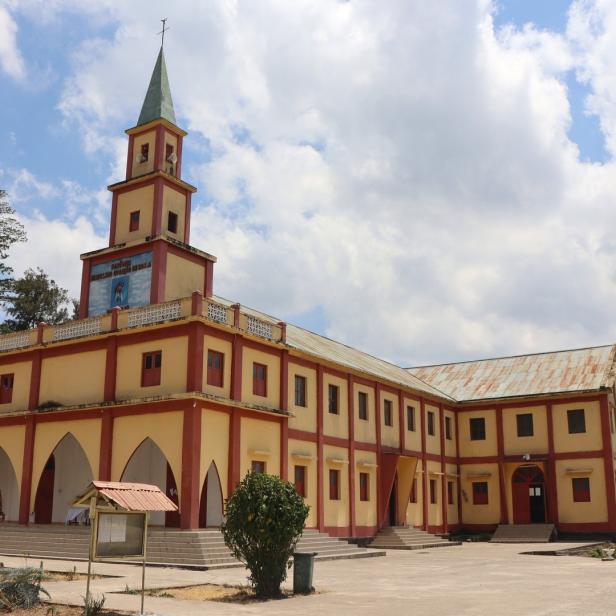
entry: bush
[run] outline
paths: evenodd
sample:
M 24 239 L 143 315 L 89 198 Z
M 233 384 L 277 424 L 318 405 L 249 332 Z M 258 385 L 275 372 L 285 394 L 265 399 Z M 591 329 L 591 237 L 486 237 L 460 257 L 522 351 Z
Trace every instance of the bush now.
M 29 568 L 2 568 L 0 571 L 0 611 L 11 611 L 20 608 L 28 609 L 35 606 L 40 603 L 40 593 L 50 596 L 41 586 L 41 582 L 44 574 L 43 569 Z
M 103 594 L 99 599 L 95 599 L 90 593 L 84 599 L 84 616 L 95 616 L 102 613 L 103 608 L 105 601 L 105 597 Z
M 226 502 L 226 521 L 223 526 L 223 534 L 225 542 L 235 557 L 245 564 L 250 571 L 250 580 L 258 597 L 274 597 L 280 595 L 280 585 L 286 578 L 289 560 L 301 535 L 309 510 L 291 483 L 282 480 L 277 477 L 261 473 L 249 473 L 238 485 L 231 497 Z

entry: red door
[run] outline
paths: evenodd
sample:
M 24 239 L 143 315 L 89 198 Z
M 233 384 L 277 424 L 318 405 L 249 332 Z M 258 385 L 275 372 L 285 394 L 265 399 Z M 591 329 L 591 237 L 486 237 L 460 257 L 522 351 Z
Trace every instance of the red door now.
M 520 524 L 541 523 L 545 522 L 545 491 L 544 476 L 542 470 L 537 466 L 522 466 L 517 468 L 513 475 L 512 480 L 513 520 L 514 524 Z
M 48 460 L 42 473 L 37 490 L 34 509 L 35 515 L 35 523 L 48 524 L 52 522 L 53 501 L 55 474 L 55 458 L 53 453 Z

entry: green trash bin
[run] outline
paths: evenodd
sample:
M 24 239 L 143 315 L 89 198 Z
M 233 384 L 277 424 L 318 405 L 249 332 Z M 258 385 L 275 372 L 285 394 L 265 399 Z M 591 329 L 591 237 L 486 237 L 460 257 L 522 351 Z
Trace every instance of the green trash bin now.
M 293 590 L 294 594 L 306 594 L 314 591 L 312 582 L 313 578 L 314 558 L 317 553 L 313 552 L 297 552 L 293 554 L 294 563 L 293 582 Z

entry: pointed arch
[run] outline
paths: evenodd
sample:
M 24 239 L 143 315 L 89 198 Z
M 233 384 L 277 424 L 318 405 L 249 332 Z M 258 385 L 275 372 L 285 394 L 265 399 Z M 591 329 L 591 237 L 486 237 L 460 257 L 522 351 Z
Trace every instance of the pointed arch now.
M 137 483 L 144 483 L 157 486 L 176 504 L 180 503 L 176 479 L 171 466 L 165 455 L 153 438 L 149 437 L 144 438 L 131 454 L 122 472 L 121 481 Z M 179 512 L 157 512 L 150 515 L 150 523 L 154 525 L 172 527 L 180 527 Z
M 208 469 L 202 488 L 200 500 L 199 521 L 199 527 L 203 528 L 208 527 L 220 527 L 224 520 L 224 512 L 222 484 L 215 461 L 212 460 Z
M 75 497 L 83 491 L 93 479 L 93 472 L 89 461 L 84 449 L 73 433 L 69 431 L 59 441 L 47 459 L 41 471 L 37 481 L 34 502 L 34 523 L 64 523 Z
M 6 451 L 0 446 L 0 520 L 7 521 L 17 521 L 19 516 L 19 502 L 20 498 L 16 471 Z

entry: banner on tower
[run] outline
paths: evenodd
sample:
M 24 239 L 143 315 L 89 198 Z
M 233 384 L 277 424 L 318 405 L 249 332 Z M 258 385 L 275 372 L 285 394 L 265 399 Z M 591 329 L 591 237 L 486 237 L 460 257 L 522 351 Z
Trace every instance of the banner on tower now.
M 88 316 L 94 316 L 104 314 L 116 306 L 124 309 L 143 306 L 150 303 L 151 275 L 152 253 L 149 251 L 131 256 L 102 263 L 92 266 L 90 274 L 88 309 Z

